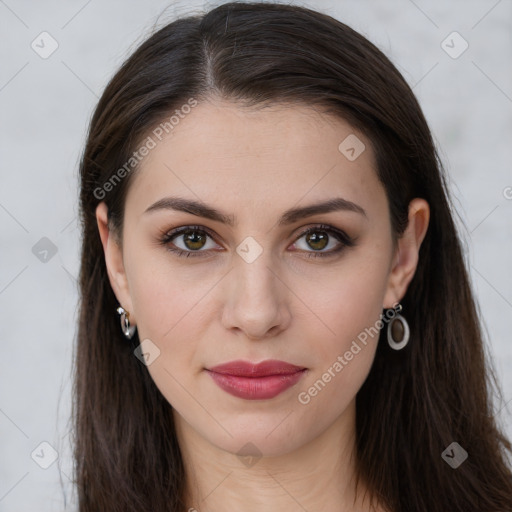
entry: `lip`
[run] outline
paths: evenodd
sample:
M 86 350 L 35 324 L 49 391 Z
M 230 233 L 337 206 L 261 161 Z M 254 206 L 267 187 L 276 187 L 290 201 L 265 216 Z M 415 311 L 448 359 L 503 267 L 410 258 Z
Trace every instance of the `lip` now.
M 234 396 L 249 400 L 271 399 L 288 389 L 299 381 L 307 369 L 278 360 L 268 360 L 255 364 L 245 361 L 238 360 L 215 366 L 206 370 L 220 388 Z

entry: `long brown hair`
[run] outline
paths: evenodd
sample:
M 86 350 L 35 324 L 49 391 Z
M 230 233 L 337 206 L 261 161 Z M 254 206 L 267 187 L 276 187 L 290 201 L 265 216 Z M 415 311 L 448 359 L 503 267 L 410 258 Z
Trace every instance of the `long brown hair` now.
M 402 351 L 389 350 L 382 330 L 372 370 L 356 397 L 357 474 L 375 499 L 392 512 L 501 511 L 512 509 L 512 474 L 505 455 L 512 449 L 493 416 L 493 392 L 501 396 L 483 342 L 480 314 L 473 297 L 461 243 L 452 216 L 452 206 L 443 169 L 423 113 L 406 81 L 384 54 L 356 31 L 327 15 L 306 8 L 279 4 L 234 2 L 222 5 L 207 13 L 178 19 L 155 32 L 129 57 L 107 86 L 92 117 L 80 167 L 82 242 L 80 281 L 80 314 L 75 356 L 73 410 L 75 479 L 80 512 L 116 511 L 183 512 L 184 469 L 173 425 L 172 410 L 133 351 L 140 342 L 137 335 L 129 342 L 122 334 L 116 309 L 118 303 L 110 285 L 94 211 L 101 200 L 107 203 L 111 229 L 121 238 L 125 197 L 137 165 L 113 184 L 112 180 L 151 130 L 192 98 L 199 102 L 213 95 L 253 106 L 275 103 L 316 105 L 346 120 L 367 135 L 376 154 L 377 172 L 388 197 L 393 237 L 400 237 L 407 223 L 409 201 L 418 196 L 428 201 L 431 210 L 430 223 L 420 250 L 418 268 L 401 303 L 410 327 L 411 343 Z M 440 454 L 455 441 L 468 453 L 468 458 L 455 469 Z

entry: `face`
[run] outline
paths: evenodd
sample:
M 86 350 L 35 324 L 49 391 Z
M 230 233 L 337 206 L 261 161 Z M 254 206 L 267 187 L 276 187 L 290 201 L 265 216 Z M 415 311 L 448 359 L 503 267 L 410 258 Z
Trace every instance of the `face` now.
M 386 193 L 378 180 L 370 141 L 346 122 L 306 107 L 276 106 L 255 112 L 221 100 L 198 105 L 144 158 L 127 194 L 122 249 L 109 243 L 106 252 L 111 282 L 119 302 L 126 308 L 150 354 L 147 369 L 158 388 L 173 407 L 176 421 L 221 449 L 235 453 L 250 440 L 265 455 L 282 455 L 311 441 L 343 417 L 369 373 L 379 337 L 362 334 L 378 324 L 383 308 L 389 308 L 403 296 L 415 258 L 398 259 L 393 247 Z M 306 370 L 283 377 L 218 377 L 207 370 L 236 359 L 254 363 L 274 359 Z M 186 201 L 195 201 L 207 208 L 205 212 L 186 205 Z M 331 201 L 331 207 L 310 208 Z M 236 396 L 223 385 L 240 390 Z

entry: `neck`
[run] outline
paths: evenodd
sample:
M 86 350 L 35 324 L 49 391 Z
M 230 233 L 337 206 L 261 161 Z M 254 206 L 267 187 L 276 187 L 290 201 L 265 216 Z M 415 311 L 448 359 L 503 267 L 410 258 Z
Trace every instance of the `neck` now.
M 355 399 L 327 430 L 319 433 L 313 440 L 291 452 L 276 456 L 255 455 L 242 457 L 212 444 L 194 430 L 174 411 L 176 430 L 187 478 L 186 496 L 187 510 L 194 509 L 198 512 L 221 512 L 239 509 L 248 512 L 261 512 L 271 510 L 279 510 L 283 512 L 302 510 L 321 510 L 327 512 L 366 512 L 370 510 L 368 502 L 363 504 L 360 486 L 356 497 L 355 486 Z

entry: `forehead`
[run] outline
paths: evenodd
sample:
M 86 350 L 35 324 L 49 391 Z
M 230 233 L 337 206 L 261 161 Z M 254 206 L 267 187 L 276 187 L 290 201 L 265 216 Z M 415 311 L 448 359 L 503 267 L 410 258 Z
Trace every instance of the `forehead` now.
M 275 104 L 262 109 L 245 107 L 226 101 L 217 100 L 200 103 L 185 114 L 174 116 L 173 123 L 166 124 L 167 132 L 162 129 L 148 133 L 152 147 L 141 162 L 128 193 L 127 200 L 131 208 L 141 212 L 151 203 L 168 194 L 185 196 L 207 202 L 232 203 L 233 207 L 257 205 L 261 208 L 294 204 L 304 198 L 304 203 L 339 195 L 351 201 L 368 204 L 368 196 L 384 195 L 376 174 L 374 156 L 369 140 L 345 120 L 322 112 L 306 105 L 291 105 Z M 161 141 L 155 134 L 160 134 Z

